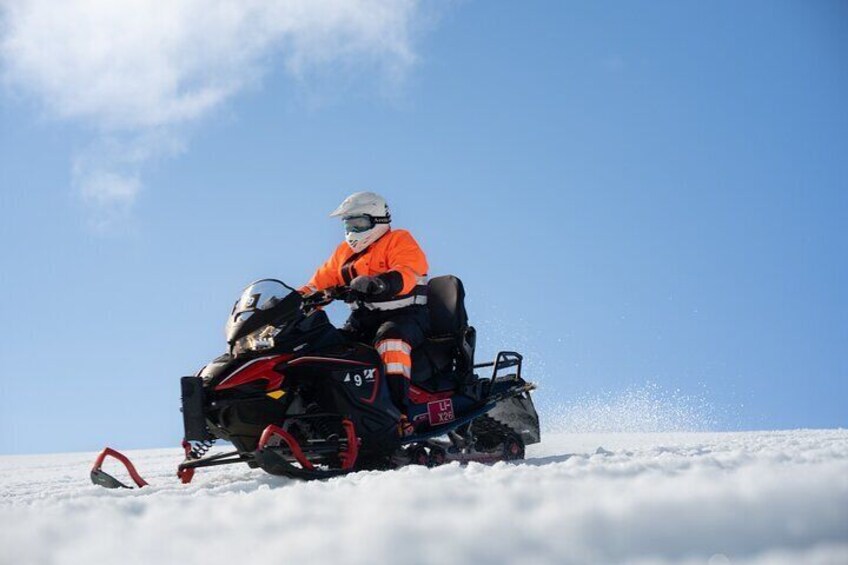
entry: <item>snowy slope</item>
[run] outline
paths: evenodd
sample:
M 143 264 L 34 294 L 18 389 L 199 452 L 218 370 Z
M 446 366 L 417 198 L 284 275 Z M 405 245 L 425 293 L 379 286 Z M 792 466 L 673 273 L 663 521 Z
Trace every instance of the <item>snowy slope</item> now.
M 0 457 L 0 560 L 3 564 L 196 563 L 511 563 L 848 563 L 848 430 L 825 430 L 718 434 L 547 434 L 542 445 L 532 447 L 524 464 L 449 466 L 433 469 L 413 467 L 391 472 L 366 472 L 324 482 L 303 483 L 273 477 L 239 466 L 200 470 L 191 486 L 180 485 L 172 473 L 181 453 L 176 449 L 128 452 L 153 487 L 131 491 L 111 491 L 90 485 L 87 475 L 94 454 Z

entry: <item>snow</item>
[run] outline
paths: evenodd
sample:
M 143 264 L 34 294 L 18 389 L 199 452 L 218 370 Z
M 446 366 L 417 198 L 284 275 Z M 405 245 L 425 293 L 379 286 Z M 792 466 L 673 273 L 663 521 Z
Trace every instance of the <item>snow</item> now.
M 192 485 L 180 485 L 173 469 L 181 458 L 179 448 L 127 452 L 152 487 L 132 491 L 103 489 L 88 483 L 88 472 L 95 453 L 0 457 L 0 564 L 155 563 L 456 563 L 685 563 L 697 564 L 848 563 L 848 430 L 794 431 L 730 433 L 547 434 L 542 444 L 528 448 L 528 460 L 519 464 L 448 466 L 433 469 L 411 467 L 389 472 L 363 472 L 323 482 L 300 482 L 270 476 L 242 465 L 199 470 Z M 118 475 L 114 461 L 105 467 Z

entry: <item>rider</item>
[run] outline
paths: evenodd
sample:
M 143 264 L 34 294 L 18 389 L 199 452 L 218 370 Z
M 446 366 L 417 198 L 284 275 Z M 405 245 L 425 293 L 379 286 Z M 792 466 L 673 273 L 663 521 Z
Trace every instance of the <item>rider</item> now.
M 355 339 L 372 342 L 382 358 L 393 401 L 401 412 L 398 429 L 400 435 L 407 436 L 414 431 L 407 417 L 407 399 L 412 371 L 412 349 L 424 341 L 429 322 L 427 307 L 427 277 L 428 265 L 425 254 L 408 231 L 400 229 L 391 230 L 389 209 L 384 198 L 372 192 L 357 192 L 346 198 L 330 217 L 341 217 L 345 231 L 345 239 L 326 262 L 318 268 L 309 283 L 299 290 L 305 296 L 337 286 L 348 286 L 357 300 L 351 303 L 352 312 L 343 329 Z

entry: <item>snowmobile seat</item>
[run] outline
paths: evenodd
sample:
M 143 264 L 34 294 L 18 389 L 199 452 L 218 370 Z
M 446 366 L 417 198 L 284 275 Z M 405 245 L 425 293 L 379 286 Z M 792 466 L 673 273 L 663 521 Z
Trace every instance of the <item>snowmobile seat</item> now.
M 428 301 L 430 320 L 430 329 L 425 344 L 420 348 L 429 363 L 419 363 L 421 355 L 413 362 L 413 380 L 423 384 L 425 380 L 428 388 L 445 390 L 473 381 L 474 350 L 476 343 L 476 330 L 468 324 L 468 318 L 464 303 L 465 293 L 461 280 L 454 276 L 437 276 L 430 280 L 428 287 Z M 422 370 L 415 371 L 416 363 Z

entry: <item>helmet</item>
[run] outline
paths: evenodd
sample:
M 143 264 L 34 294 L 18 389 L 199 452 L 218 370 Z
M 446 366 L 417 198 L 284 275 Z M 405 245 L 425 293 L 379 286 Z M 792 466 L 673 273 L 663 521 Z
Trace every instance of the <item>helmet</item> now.
M 387 203 L 383 197 L 373 192 L 357 192 L 346 198 L 337 209 L 330 214 L 331 217 L 340 217 L 344 220 L 346 241 L 353 251 L 358 253 L 364 250 L 390 230 L 389 224 L 391 219 Z

